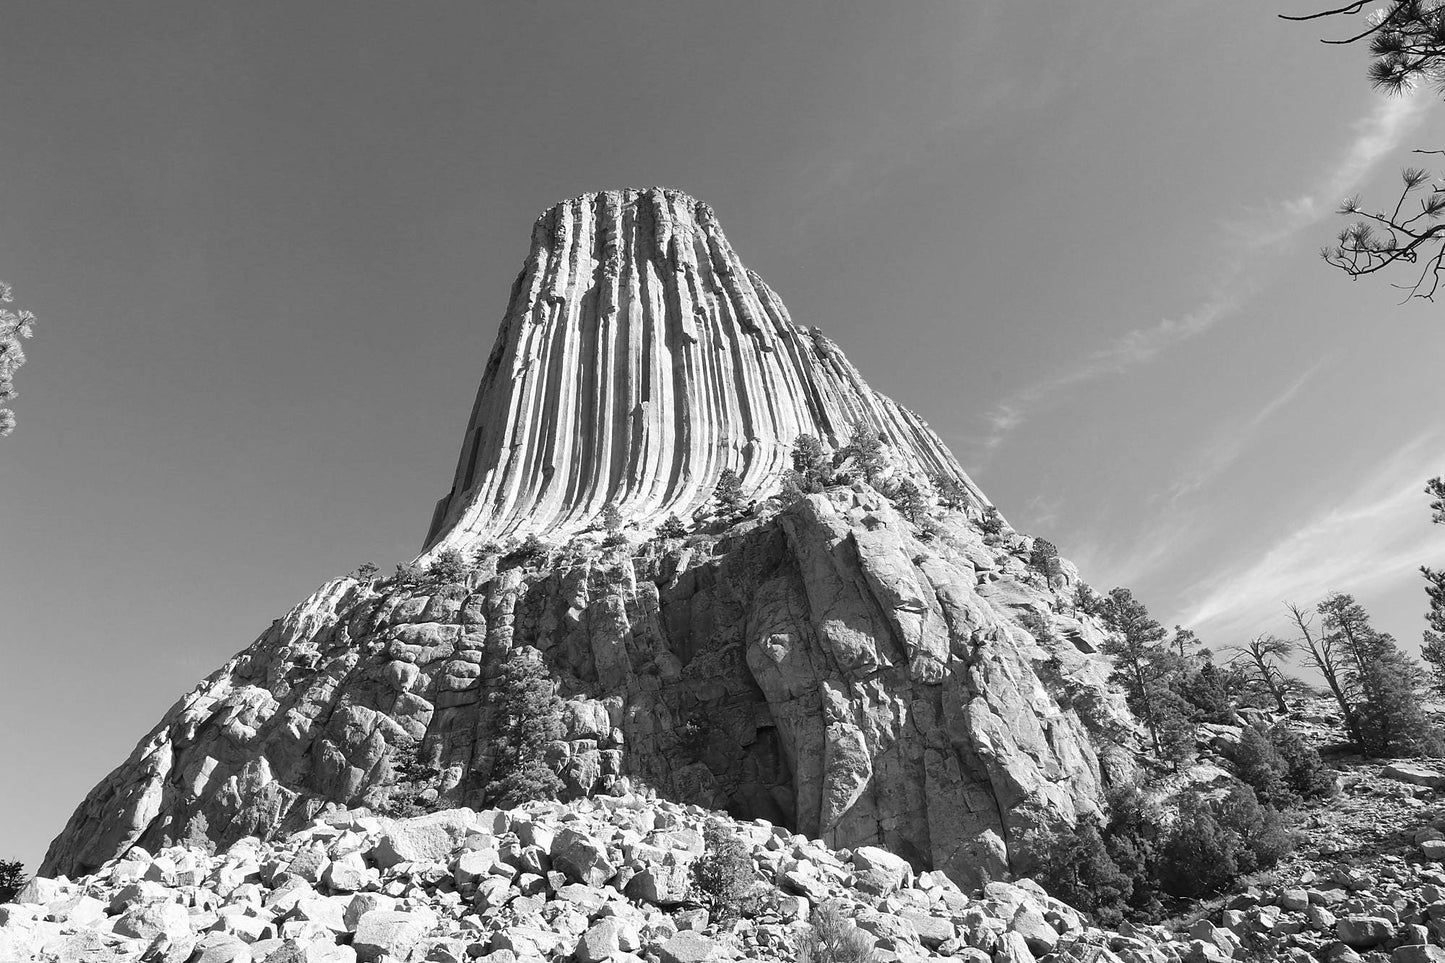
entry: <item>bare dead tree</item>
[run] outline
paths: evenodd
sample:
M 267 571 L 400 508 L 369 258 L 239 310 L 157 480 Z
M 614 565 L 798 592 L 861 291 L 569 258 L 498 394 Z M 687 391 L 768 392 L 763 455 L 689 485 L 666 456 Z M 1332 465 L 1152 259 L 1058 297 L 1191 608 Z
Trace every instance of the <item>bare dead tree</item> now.
M 1301 641 L 1305 644 L 1308 662 L 1320 672 L 1340 708 L 1346 730 L 1352 741 L 1360 742 L 1361 729 L 1355 706 L 1357 701 L 1351 697 L 1348 667 L 1345 661 L 1351 656 L 1341 649 L 1337 635 L 1326 633 L 1315 634 L 1313 630 L 1313 616 L 1291 602 L 1286 606 L 1293 620 L 1301 632 Z
M 1374 211 L 1363 207 L 1358 196 L 1343 201 L 1338 213 L 1356 218 L 1352 225 L 1339 233 L 1334 244 L 1323 247 L 1320 255 L 1328 263 L 1356 279 L 1398 265 L 1413 265 L 1414 280 L 1394 286 L 1406 292 L 1405 301 L 1416 297 L 1432 301 L 1439 290 L 1445 265 L 1445 177 L 1436 177 L 1424 169 L 1411 166 L 1402 171 L 1403 188 L 1392 204 Z M 1322 42 L 1343 45 L 1366 42 L 1371 58 L 1368 74 L 1372 86 L 1399 95 L 1426 84 L 1445 94 L 1445 4 L 1438 0 L 1392 0 L 1384 5 L 1361 0 L 1338 7 L 1303 15 L 1280 15 L 1283 19 L 1297 21 L 1337 18 L 1353 20 L 1349 34 Z M 1445 150 L 1416 150 L 1418 154 L 1445 154 Z
M 1267 692 L 1275 701 L 1278 711 L 1282 713 L 1288 712 L 1287 697 L 1295 687 L 1294 681 L 1284 672 L 1282 663 L 1296 648 L 1295 642 L 1266 634 L 1257 636 L 1236 649 L 1228 663 L 1243 670 L 1254 683 Z

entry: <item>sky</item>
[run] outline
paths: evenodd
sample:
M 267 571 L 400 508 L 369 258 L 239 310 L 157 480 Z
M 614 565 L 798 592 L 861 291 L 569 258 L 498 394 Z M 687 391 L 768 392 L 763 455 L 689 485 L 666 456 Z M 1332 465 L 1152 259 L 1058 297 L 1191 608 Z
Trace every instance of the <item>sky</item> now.
M 1445 527 L 1431 525 L 1423 481 L 1445 471 L 1445 305 L 1401 301 L 1389 278 L 1351 282 L 1316 254 L 1345 223 L 1332 210 L 1347 193 L 1385 201 L 1413 147 L 1437 147 L 1445 106 L 1430 96 L 1388 99 L 1368 89 L 1364 51 L 1318 44 L 1330 24 L 1285 24 L 1272 14 L 1314 9 L 1295 0 L 1143 2 L 686 3 L 70 2 L 7 0 L 0 52 L 0 275 L 40 320 L 18 383 L 16 434 L 0 441 L 0 812 L 0 856 L 35 865 L 74 807 L 183 693 L 326 579 L 370 560 L 386 569 L 418 552 L 434 502 L 448 488 L 468 411 L 535 216 L 556 201 L 595 189 L 667 185 L 709 201 L 741 258 L 778 290 L 798 323 L 822 327 L 876 387 L 926 417 L 1016 528 L 1050 538 L 1098 589 L 1129 585 L 1163 623 L 1191 625 L 1215 649 L 1287 628 L 1284 601 L 1310 605 L 1331 590 L 1355 593 L 1383 629 L 1416 646 L 1427 606 L 1418 566 L 1445 562 Z

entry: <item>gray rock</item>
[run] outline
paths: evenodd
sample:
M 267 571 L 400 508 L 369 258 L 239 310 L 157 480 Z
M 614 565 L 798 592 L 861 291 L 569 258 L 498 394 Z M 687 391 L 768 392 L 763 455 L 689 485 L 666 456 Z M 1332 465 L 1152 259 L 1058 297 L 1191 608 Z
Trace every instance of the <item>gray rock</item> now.
M 1030 949 L 1022 935 L 1016 932 L 1005 932 L 999 939 L 997 947 L 994 951 L 992 957 L 993 963 L 1034 963 L 1037 959 Z
M 927 913 L 911 910 L 903 910 L 898 914 L 900 918 L 909 924 L 925 947 L 937 948 L 943 943 L 953 938 L 956 934 L 956 930 L 952 922 Z
M 56 902 L 67 895 L 65 886 L 56 880 L 40 876 L 35 876 L 26 882 L 12 902 L 19 904 L 25 904 L 44 905 Z
M 857 886 L 865 891 L 875 893 L 889 893 L 898 888 L 911 871 L 911 867 L 906 860 L 876 846 L 861 846 L 852 852 L 852 862 L 856 868 Z
M 713 940 L 696 932 L 684 930 L 678 933 L 662 945 L 658 950 L 661 963 L 702 963 L 718 958 L 718 948 Z
M 378 865 L 386 867 L 402 862 L 432 862 L 444 859 L 476 825 L 476 814 L 470 809 L 452 809 L 392 822 L 371 853 Z
M 550 856 L 554 867 L 573 880 L 589 886 L 600 886 L 612 877 L 616 869 L 608 859 L 606 846 L 599 841 L 569 828 L 565 828 L 555 836 Z
M 574 954 L 575 959 L 582 963 L 600 963 L 614 957 L 621 952 L 620 933 L 622 926 L 621 921 L 614 918 L 606 918 L 599 921 L 588 928 L 578 941 Z
M 1414 763 L 1402 761 L 1395 761 L 1385 766 L 1382 771 L 1383 777 L 1417 785 L 1432 788 L 1438 788 L 1445 785 L 1445 775 L 1432 768 Z
M 148 944 L 161 936 L 174 940 L 191 934 L 189 913 L 179 904 L 166 902 L 141 904 L 130 909 L 115 922 L 114 930 L 117 934 L 138 939 Z
M 1387 920 L 1379 917 L 1361 916 L 1349 916 L 1338 919 L 1336 927 L 1336 938 L 1342 943 L 1354 949 L 1369 949 L 1386 942 L 1393 936 L 1394 926 Z
M 410 960 L 412 949 L 418 945 L 435 923 L 435 918 L 429 913 L 381 910 L 373 910 L 363 914 L 357 923 L 352 945 L 360 963 L 370 963 L 379 959 L 384 955 L 403 961 Z
M 624 893 L 630 898 L 658 905 L 670 906 L 679 904 L 687 898 L 691 881 L 691 860 L 678 860 L 670 856 L 662 861 L 649 863 L 627 882 Z
M 1048 922 L 1040 911 L 1031 905 L 1023 905 L 1015 914 L 1010 924 L 1011 930 L 1023 936 L 1031 951 L 1036 955 L 1045 955 L 1053 951 L 1059 940 L 1060 935 L 1053 925 Z
M 196 954 L 190 963 L 252 963 L 253 959 L 250 945 L 233 935 L 226 933 L 215 932 L 202 935 L 195 950 Z

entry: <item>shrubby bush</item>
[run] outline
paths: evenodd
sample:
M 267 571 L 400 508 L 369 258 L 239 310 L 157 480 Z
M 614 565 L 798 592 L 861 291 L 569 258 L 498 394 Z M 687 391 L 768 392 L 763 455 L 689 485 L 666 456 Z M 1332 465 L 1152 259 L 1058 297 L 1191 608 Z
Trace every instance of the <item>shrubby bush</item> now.
M 795 947 L 795 959 L 800 963 L 876 963 L 878 956 L 873 947 L 873 938 L 851 923 L 840 911 L 834 902 L 825 902 L 812 912 L 806 928 L 798 937 Z
M 904 478 L 890 493 L 890 499 L 900 515 L 910 522 L 919 525 L 927 516 L 928 505 L 921 490 L 912 479 Z
M 427 580 L 434 585 L 445 585 L 464 581 L 471 573 L 471 564 L 461 552 L 454 548 L 448 548 L 438 553 L 426 571 Z
M 997 537 L 1003 533 L 1004 524 L 1001 514 L 994 505 L 987 505 L 984 510 L 982 517 L 977 525 L 984 536 Z
M 518 547 L 506 556 L 508 560 L 514 560 L 521 563 L 540 561 L 548 555 L 548 546 L 534 533 L 528 535 Z
M 1325 764 L 1317 751 L 1296 732 L 1281 721 L 1268 730 L 1270 741 L 1284 762 L 1286 768 L 1285 781 L 1290 790 L 1298 797 L 1308 800 L 1328 798 L 1338 792 L 1338 784 L 1332 769 Z
M 1173 827 L 1161 846 L 1157 877 L 1161 887 L 1169 895 L 1196 898 L 1222 890 L 1240 874 L 1236 856 L 1239 848 L 1237 839 L 1222 827 L 1206 801 L 1198 796 L 1190 796 L 1182 801 Z
M 669 515 L 657 528 L 656 532 L 658 537 L 671 539 L 687 537 L 688 530 L 684 522 L 675 513 Z
M 1288 808 L 1298 802 L 1299 798 L 1289 784 L 1289 767 L 1282 755 L 1264 731 L 1255 726 L 1245 726 L 1242 731 L 1240 744 L 1233 750 L 1232 759 L 1237 777 L 1253 789 L 1259 800 L 1278 809 Z
M 791 468 L 784 473 L 779 498 L 784 507 L 791 505 L 805 495 L 824 492 L 830 485 L 836 484 L 834 458 L 826 453 L 823 444 L 817 437 L 810 434 L 803 434 L 796 438 L 790 453 Z
M 1239 784 L 1221 800 L 1212 802 L 1200 795 L 1188 795 L 1181 801 L 1178 816 L 1160 850 L 1158 878 L 1162 889 L 1170 895 L 1195 898 L 1226 890 L 1241 876 L 1272 866 L 1293 849 L 1293 840 L 1278 811 L 1259 802 L 1252 789 Z
M 954 510 L 960 510 L 966 508 L 970 503 L 971 497 L 967 489 L 959 479 L 951 475 L 935 474 L 929 478 L 940 504 L 947 508 Z
M 424 568 L 415 562 L 406 562 L 397 564 L 396 570 L 391 579 L 392 585 L 399 589 L 407 589 L 420 587 L 425 580 L 426 573 Z
M 1110 793 L 1106 817 L 1084 816 L 1074 827 L 1036 834 L 1025 847 L 1027 855 L 1033 863 L 1032 877 L 1051 894 L 1090 915 L 1101 925 L 1115 926 L 1127 916 L 1152 913 L 1157 907 L 1157 883 L 1152 873 L 1160 830 L 1159 816 L 1138 791 L 1128 786 Z
M 1118 864 L 1105 841 L 1105 827 L 1097 816 L 1089 815 L 1081 818 L 1072 831 L 1046 835 L 1033 843 L 1039 852 L 1039 862 L 1031 875 L 1053 896 L 1088 914 L 1101 925 L 1117 925 L 1123 918 L 1123 913 L 1133 895 L 1134 881 Z
M 1228 723 L 1234 718 L 1234 712 L 1242 706 L 1256 703 L 1255 691 L 1246 674 L 1239 667 L 1217 664 L 1208 649 L 1182 658 L 1175 688 L 1179 695 L 1189 707 L 1188 714 L 1193 722 Z
M 691 762 L 699 760 L 706 750 L 711 734 L 711 727 L 706 720 L 697 715 L 685 721 L 677 731 L 677 736 L 679 748 L 685 759 Z
M 401 589 L 432 590 L 448 585 L 464 582 L 472 570 L 472 562 L 457 549 L 449 548 L 442 551 L 426 566 L 413 562 L 399 563 L 391 580 L 393 587 Z
M 747 847 L 735 832 L 719 821 L 710 821 L 704 828 L 705 853 L 693 862 L 691 872 L 694 884 L 712 905 L 720 920 L 724 921 L 753 914 L 756 908 L 759 880 Z
M 1221 799 L 1215 800 L 1191 790 L 1177 801 L 1178 813 L 1169 823 L 1132 788 L 1111 793 L 1106 821 L 1087 816 L 1074 827 L 1036 835 L 1026 848 L 1035 865 L 1033 877 L 1053 895 L 1090 914 L 1099 923 L 1111 926 L 1128 917 L 1150 918 L 1159 912 L 1161 893 L 1176 897 L 1196 898 L 1226 889 L 1241 876 L 1272 866 L 1291 850 L 1294 840 L 1278 810 L 1260 803 L 1252 789 L 1240 782 Z

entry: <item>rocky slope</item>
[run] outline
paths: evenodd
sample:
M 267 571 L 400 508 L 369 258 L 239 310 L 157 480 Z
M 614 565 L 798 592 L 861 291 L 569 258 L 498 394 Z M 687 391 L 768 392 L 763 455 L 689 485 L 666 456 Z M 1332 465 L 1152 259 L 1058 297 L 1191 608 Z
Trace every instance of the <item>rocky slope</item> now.
M 941 872 L 924 872 L 879 848 L 834 849 L 763 820 L 739 822 L 719 813 L 635 794 L 529 806 L 510 811 L 455 809 L 398 821 L 359 811 L 330 811 L 284 839 L 243 838 L 217 852 L 207 845 L 130 850 L 84 878 L 34 879 L 12 904 L 0 904 L 0 962 L 143 959 L 155 963 L 354 963 L 575 961 L 581 963 L 698 963 L 732 959 L 796 961 L 798 942 L 829 908 L 880 963 L 961 960 L 970 963 L 1222 963 L 1229 960 L 1352 963 L 1443 963 L 1445 956 L 1445 774 L 1426 765 L 1345 760 L 1343 793 L 1304 812 L 1302 844 L 1285 863 L 1233 894 L 1191 907 L 1170 924 L 1099 929 L 1025 878 L 965 890 Z M 741 920 L 728 920 L 696 885 L 692 867 L 707 850 L 704 827 L 720 826 L 739 840 L 758 888 Z
M 497 963 L 549 960 L 589 963 L 697 963 L 735 959 L 794 961 L 798 939 L 819 907 L 829 903 L 884 961 L 960 960 L 975 963 L 1032 963 L 1036 958 L 1159 961 L 1179 958 L 1155 930 L 1124 936 L 1088 927 L 1076 912 L 1029 882 L 994 882 L 967 894 L 940 872 L 917 873 L 903 859 L 873 847 L 838 851 L 760 820 L 739 825 L 718 814 L 653 799 L 607 797 L 564 806 L 536 804 L 515 811 L 450 810 L 401 821 L 357 813 L 333 813 L 284 840 L 241 839 L 219 853 L 179 846 L 152 853 L 137 848 L 81 880 L 34 880 L 12 905 L 0 905 L 0 958 L 54 961 L 143 959 L 157 963 L 349 963 L 482 960 Z M 692 865 L 705 852 L 704 824 L 718 822 L 739 837 L 758 886 L 757 908 L 735 922 L 712 916 L 692 881 Z
M 1009 848 L 1033 827 L 1095 809 L 1108 767 L 1128 768 L 1126 751 L 1102 759 L 1096 745 L 1128 743 L 1131 721 L 1106 682 L 1099 626 L 1072 616 L 1077 572 L 1056 557 L 1030 565 L 1031 540 L 1007 531 L 984 536 L 977 520 L 983 499 L 926 425 L 868 388 L 828 342 L 799 333 L 763 284 L 740 267 L 705 206 L 669 191 L 584 196 L 542 216 L 478 398 L 454 490 L 439 509 L 424 562 L 446 547 L 477 554 L 477 568 L 458 582 L 425 586 L 349 578 L 330 581 L 182 699 L 78 808 L 43 863 L 45 873 L 85 874 L 137 844 L 151 851 L 184 840 L 233 841 L 297 830 L 331 805 L 374 805 L 391 779 L 396 748 L 414 744 L 440 773 L 431 804 L 479 806 L 494 764 L 499 664 L 518 648 L 536 649 L 567 701 L 566 734 L 551 750 L 570 795 L 620 792 L 641 783 L 667 796 L 765 819 L 838 847 L 879 845 L 968 886 L 1018 871 Z M 860 419 L 884 439 L 881 489 L 910 477 L 928 494 L 931 476 L 953 478 L 962 488 L 954 509 L 934 503 L 904 519 L 873 487 L 858 481 L 784 503 L 763 498 L 778 488 L 787 449 L 803 430 L 831 439 Z M 712 515 L 704 504 L 723 466 L 735 467 L 756 504 L 742 514 Z M 619 539 L 578 532 L 609 502 L 629 524 Z M 648 537 L 664 510 L 690 514 L 688 538 Z M 520 552 L 517 533 L 544 534 L 546 552 Z

